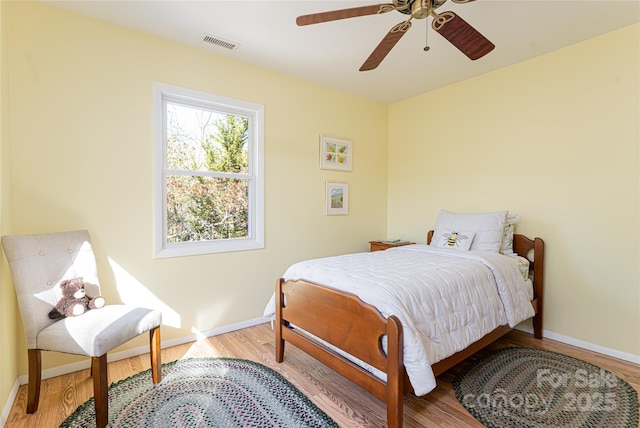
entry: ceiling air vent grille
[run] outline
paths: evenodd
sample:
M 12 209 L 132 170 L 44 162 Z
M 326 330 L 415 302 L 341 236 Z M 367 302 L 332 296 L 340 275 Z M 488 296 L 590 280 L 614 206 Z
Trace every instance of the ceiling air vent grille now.
M 202 39 L 204 42 L 208 43 L 225 48 L 231 50 L 236 50 L 239 45 L 233 42 L 228 41 L 215 36 L 204 33 L 203 32 Z

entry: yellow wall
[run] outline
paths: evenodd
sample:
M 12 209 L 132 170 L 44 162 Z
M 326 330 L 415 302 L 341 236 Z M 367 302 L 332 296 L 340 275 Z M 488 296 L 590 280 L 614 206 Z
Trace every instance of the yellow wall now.
M 18 318 L 19 318 L 15 293 L 10 281 L 10 275 L 5 261 L 3 259 L 0 263 L 0 412 L 3 412 L 3 405 L 11 394 L 18 375 L 18 352 L 15 344 L 22 333 Z M 9 134 L 9 114 L 8 103 L 6 95 L 8 91 L 8 82 L 6 70 L 6 14 L 4 10 L 4 2 L 0 2 L 0 234 L 6 233 L 9 229 L 11 221 L 10 185 L 11 181 Z M 0 425 L 6 415 L 0 415 Z
M 9 279 L 9 275 L 6 262 L 0 261 L 0 268 L 0 412 L 3 412 L 3 406 L 9 396 L 18 376 L 18 354 L 16 348 L 17 338 L 20 333 L 17 321 L 17 310 L 15 293 Z M 7 82 L 5 69 L 6 59 L 6 31 L 4 7 L 4 2 L 0 2 L 0 234 L 5 233 L 10 222 L 10 170 L 9 166 L 10 152 L 8 141 L 8 115 L 7 100 L 5 96 L 7 92 Z M 2 425 L 4 416 L 0 414 L 0 425 Z
M 433 227 L 439 208 L 460 212 L 489 211 L 507 209 L 521 216 L 516 230 L 526 235 L 542 237 L 546 243 L 546 329 L 561 335 L 639 356 L 640 352 L 640 188 L 639 184 L 640 108 L 640 25 L 635 25 L 547 55 L 393 105 L 389 115 L 389 235 L 424 242 L 426 229 Z
M 368 240 L 382 236 L 386 230 L 386 105 L 307 83 L 137 32 L 117 27 L 36 2 L 6 3 L 9 94 L 13 180 L 11 206 L 13 213 L 12 233 L 33 233 L 85 228 L 91 232 L 97 254 L 104 295 L 110 303 L 121 299 L 117 287 L 127 291 L 142 289 L 153 297 L 142 294 L 137 303 L 146 304 L 157 298 L 167 306 L 163 339 L 180 337 L 260 317 L 277 280 L 290 263 L 310 257 L 367 250 Z M 152 178 L 152 84 L 154 80 L 265 105 L 265 249 L 261 250 L 154 260 L 152 256 Z M 328 171 L 319 169 L 319 134 L 353 140 L 353 172 Z M 325 181 L 344 181 L 350 184 L 349 216 L 324 216 Z M 43 354 L 45 368 L 72 361 L 52 352 Z M 19 373 L 26 373 L 24 342 L 20 332 Z M 143 338 L 130 346 L 143 346 Z

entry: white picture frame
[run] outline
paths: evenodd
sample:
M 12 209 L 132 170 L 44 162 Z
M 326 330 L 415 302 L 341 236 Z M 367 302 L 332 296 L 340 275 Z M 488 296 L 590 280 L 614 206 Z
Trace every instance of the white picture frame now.
M 352 171 L 353 150 L 351 141 L 327 136 L 325 135 L 320 135 L 320 168 L 325 169 L 347 171 Z
M 326 182 L 326 215 L 348 215 L 349 187 L 347 183 L 335 182 Z

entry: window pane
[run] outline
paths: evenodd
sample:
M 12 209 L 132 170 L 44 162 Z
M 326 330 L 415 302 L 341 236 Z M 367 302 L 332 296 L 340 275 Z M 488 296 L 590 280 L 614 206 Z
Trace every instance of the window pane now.
M 248 118 L 167 102 L 167 168 L 185 170 L 236 173 L 248 173 Z
M 216 178 L 197 176 L 190 176 L 168 175 L 167 180 L 167 243 L 243 238 L 249 238 L 248 211 L 248 181 L 244 179 Z

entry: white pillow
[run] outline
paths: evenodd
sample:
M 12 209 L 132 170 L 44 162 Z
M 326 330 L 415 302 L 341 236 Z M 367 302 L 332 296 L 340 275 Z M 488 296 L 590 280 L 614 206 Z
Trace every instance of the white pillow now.
M 469 251 L 472 243 L 475 236 L 475 232 L 460 232 L 451 230 L 447 230 L 441 235 L 433 238 L 437 240 L 435 246 L 440 248 L 453 249 L 463 251 Z
M 519 220 L 519 216 L 515 214 L 509 213 L 507 214 L 505 223 L 500 251 L 501 254 L 508 255 L 514 254 L 513 248 L 513 244 L 514 226 L 517 222 Z
M 475 233 L 475 237 L 471 244 L 470 250 L 479 251 L 484 251 L 499 252 L 501 246 L 506 218 L 508 210 L 484 213 L 468 214 L 458 214 L 444 210 L 440 210 L 435 227 L 435 237 L 441 237 L 446 231 L 458 230 L 462 230 Z

